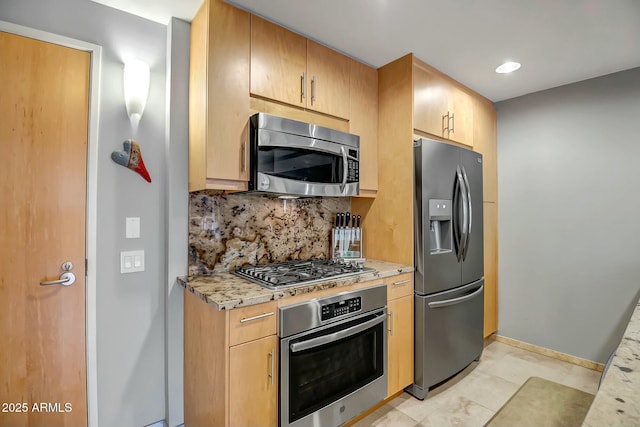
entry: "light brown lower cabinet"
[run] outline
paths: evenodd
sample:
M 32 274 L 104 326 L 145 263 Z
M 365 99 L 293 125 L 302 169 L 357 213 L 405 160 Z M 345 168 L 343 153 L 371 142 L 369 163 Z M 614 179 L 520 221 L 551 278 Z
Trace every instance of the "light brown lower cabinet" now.
M 229 371 L 230 379 L 229 390 L 230 426 L 263 427 L 276 427 L 278 423 L 278 336 L 274 335 L 229 348 Z
M 231 310 L 217 310 L 190 292 L 185 292 L 184 307 L 184 411 L 185 427 L 223 426 L 264 427 L 277 426 L 278 416 L 277 406 L 278 402 L 278 339 L 276 335 L 277 305 L 275 301 Z
M 388 392 L 387 397 L 391 396 L 402 390 L 413 382 L 414 336 L 414 292 L 413 273 L 406 273 L 384 279 L 387 285 L 388 331 Z
M 388 301 L 388 312 L 389 316 L 388 333 L 388 397 L 400 391 L 413 382 L 413 367 L 414 349 L 413 345 L 414 337 L 414 306 L 413 295 L 409 295 L 394 300 Z

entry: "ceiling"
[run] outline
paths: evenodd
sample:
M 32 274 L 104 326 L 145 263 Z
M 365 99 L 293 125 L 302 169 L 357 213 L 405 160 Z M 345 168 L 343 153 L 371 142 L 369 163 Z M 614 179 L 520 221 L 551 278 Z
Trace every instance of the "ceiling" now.
M 375 67 L 379 67 L 410 52 L 431 65 L 493 101 L 498 101 L 594 77 L 640 66 L 640 0 L 481 0 L 228 0 L 233 4 L 269 19 Z M 166 23 L 171 15 L 190 21 L 201 0 L 93 0 L 143 16 Z M 515 73 L 499 75 L 493 70 L 507 59 L 522 63 L 522 68 Z M 159 19 L 150 17 L 170 13 Z M 133 3 L 140 11 L 132 11 Z

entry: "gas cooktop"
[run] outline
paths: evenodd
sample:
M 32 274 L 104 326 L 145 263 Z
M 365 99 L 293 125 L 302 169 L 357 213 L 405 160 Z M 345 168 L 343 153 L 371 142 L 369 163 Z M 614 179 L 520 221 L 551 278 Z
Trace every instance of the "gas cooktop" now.
M 247 279 L 255 283 L 274 290 L 301 285 L 314 283 L 332 278 L 333 279 L 346 277 L 360 274 L 375 270 L 367 267 L 360 267 L 329 260 L 311 260 L 309 261 L 293 261 L 262 265 L 240 267 L 234 271 L 234 274 Z

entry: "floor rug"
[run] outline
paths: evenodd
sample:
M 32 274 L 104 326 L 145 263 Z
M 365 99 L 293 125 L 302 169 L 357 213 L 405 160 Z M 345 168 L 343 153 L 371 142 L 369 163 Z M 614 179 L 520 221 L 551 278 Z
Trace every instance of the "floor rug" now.
M 574 388 L 536 377 L 530 377 L 518 390 L 485 425 L 485 427 L 512 427 L 527 426 L 550 427 L 573 427 L 581 425 L 593 400 L 594 395 Z

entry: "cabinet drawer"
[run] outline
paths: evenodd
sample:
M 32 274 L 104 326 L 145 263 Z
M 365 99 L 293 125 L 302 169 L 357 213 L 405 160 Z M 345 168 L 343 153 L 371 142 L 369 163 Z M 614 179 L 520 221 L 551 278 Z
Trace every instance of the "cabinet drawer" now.
M 275 334 L 277 322 L 276 316 L 277 310 L 277 306 L 275 300 L 267 303 L 235 309 L 229 311 L 229 345 L 232 346 L 249 341 Z
M 390 277 L 389 277 L 384 280 L 387 285 L 388 293 L 387 297 L 388 301 L 389 301 L 405 296 L 412 295 L 414 291 L 413 280 L 413 272 Z

